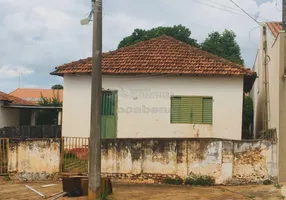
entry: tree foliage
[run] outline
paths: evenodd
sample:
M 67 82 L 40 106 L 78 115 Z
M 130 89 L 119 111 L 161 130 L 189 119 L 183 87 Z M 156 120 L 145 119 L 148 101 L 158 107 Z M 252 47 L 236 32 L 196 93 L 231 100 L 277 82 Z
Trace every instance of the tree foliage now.
M 63 89 L 63 86 L 59 84 L 55 84 L 57 85 L 54 85 L 50 88 L 53 89 Z
M 176 25 L 172 27 L 162 27 L 162 26 L 155 28 L 149 29 L 151 30 L 135 29 L 134 31 L 131 35 L 126 37 L 119 43 L 118 48 L 120 48 L 134 44 L 143 41 L 158 37 L 165 34 L 165 35 L 170 36 L 176 39 L 184 42 L 190 45 L 197 47 L 199 47 L 199 45 L 196 40 L 190 37 L 191 36 L 191 32 L 189 29 L 182 25 Z
M 250 125 L 253 124 L 253 115 L 254 117 L 253 110 L 253 102 L 252 98 L 248 96 L 244 96 L 243 105 L 243 125 L 242 129 L 245 130 L 249 130 Z
M 186 43 L 192 46 L 198 47 L 205 51 L 209 52 L 236 63 L 243 65 L 244 61 L 241 55 L 241 50 L 236 40 L 236 36 L 234 32 L 230 30 L 226 30 L 222 33 L 216 32 L 211 32 L 201 45 L 198 44 L 196 39 L 191 38 L 191 31 L 183 25 L 176 25 L 172 27 L 162 27 L 153 28 L 149 30 L 139 29 L 135 29 L 133 33 L 129 36 L 125 37 L 124 39 L 119 42 L 118 48 L 120 48 L 134 44 L 143 41 L 158 37 L 164 34 Z
M 233 31 L 229 30 L 225 30 L 221 35 L 219 32 L 214 32 L 210 33 L 203 43 L 201 45 L 201 49 L 203 50 L 219 56 L 226 59 L 231 61 L 242 65 L 244 64 L 244 60 L 242 59 L 240 47 L 239 46 L 235 39 L 236 37 L 235 33 Z
M 54 110 L 42 110 L 36 113 L 36 124 L 39 125 L 57 125 L 58 111 L 53 109 Z M 60 107 L 62 106 L 62 102 L 59 99 L 59 94 L 58 94 L 51 98 L 48 98 L 44 97 L 41 93 L 41 97 L 38 103 L 41 106 Z

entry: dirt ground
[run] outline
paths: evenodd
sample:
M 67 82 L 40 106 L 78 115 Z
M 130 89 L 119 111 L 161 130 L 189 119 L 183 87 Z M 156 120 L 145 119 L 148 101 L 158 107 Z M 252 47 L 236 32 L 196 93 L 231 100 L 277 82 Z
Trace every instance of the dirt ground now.
M 266 186 L 262 185 L 234 186 L 197 187 L 180 186 L 158 185 L 129 184 L 117 183 L 113 185 L 113 194 L 107 198 L 110 200 L 130 200 L 134 199 L 139 200 L 183 200 L 187 199 L 194 200 L 243 200 L 250 199 L 263 200 L 261 199 L 275 200 L 284 199 L 280 190 L 271 185 Z M 28 185 L 38 190 L 46 196 L 48 197 L 54 194 L 62 191 L 62 187 L 61 182 L 30 182 L 0 181 L 0 200 L 37 200 L 42 198 L 24 186 Z M 45 188 L 41 188 L 41 185 L 51 184 L 52 183 L 58 184 L 56 186 Z M 65 200 L 72 199 L 78 200 L 81 199 L 86 199 L 86 197 L 78 198 L 69 198 L 60 198 Z M 46 199 L 52 199 L 51 197 Z

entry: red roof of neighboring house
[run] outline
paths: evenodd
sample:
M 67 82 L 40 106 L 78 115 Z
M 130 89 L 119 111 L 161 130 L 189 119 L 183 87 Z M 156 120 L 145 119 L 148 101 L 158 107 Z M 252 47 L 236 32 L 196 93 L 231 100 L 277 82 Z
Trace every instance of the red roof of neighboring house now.
M 271 32 L 275 38 L 279 35 L 278 34 L 282 29 L 282 22 L 268 22 L 266 23 Z
M 145 41 L 107 53 L 103 53 L 102 68 L 103 74 L 169 74 L 177 75 L 179 74 L 186 75 L 223 75 L 227 76 L 232 75 L 236 76 L 255 75 L 255 73 L 249 69 L 247 69 L 241 65 L 231 62 L 220 57 L 191 46 L 185 43 L 168 36 L 164 35 L 153 39 Z M 56 67 L 55 71 L 50 74 L 54 75 L 61 75 L 75 73 L 91 73 L 92 58 L 83 59 Z
M 63 90 L 53 89 L 46 89 L 28 88 L 18 88 L 10 93 L 10 95 L 12 95 L 28 101 L 36 102 L 41 98 L 41 94 L 46 98 L 51 98 L 56 97 L 58 96 L 60 101 L 62 102 L 63 100 Z
M 4 101 L 9 102 L 13 104 L 20 105 L 36 105 L 32 102 L 30 102 L 14 96 L 12 95 L 7 94 L 2 92 L 0 92 L 0 101 Z

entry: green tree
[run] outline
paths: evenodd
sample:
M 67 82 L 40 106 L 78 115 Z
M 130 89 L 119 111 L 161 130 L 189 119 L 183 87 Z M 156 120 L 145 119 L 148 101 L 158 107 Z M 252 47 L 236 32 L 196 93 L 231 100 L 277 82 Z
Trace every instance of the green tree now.
M 196 47 L 199 47 L 199 45 L 195 39 L 191 38 L 190 39 L 191 32 L 189 29 L 182 25 L 176 25 L 172 27 L 162 27 L 162 26 L 155 28 L 149 29 L 151 30 L 135 29 L 134 31 L 131 35 L 126 37 L 119 43 L 118 48 L 120 48 L 134 44 L 143 41 L 158 37 L 165 34 L 165 35 L 170 36 L 176 39 L 184 42 Z
M 243 131 L 248 131 L 251 124 L 253 124 L 253 118 L 254 114 L 252 113 L 254 112 L 253 109 L 253 101 L 251 97 L 245 95 L 243 101 L 243 123 L 242 127 Z
M 36 113 L 36 125 L 57 125 L 58 111 L 53 109 L 51 110 L 42 110 Z M 62 106 L 62 102 L 59 99 L 59 94 L 58 94 L 51 98 L 48 98 L 44 97 L 41 93 L 41 97 L 38 103 L 41 106 L 60 107 Z
M 50 88 L 53 89 L 63 89 L 63 86 L 59 84 L 55 84 L 57 85 L 54 85 Z
M 203 50 L 219 56 L 226 59 L 231 61 L 242 65 L 244 64 L 244 60 L 242 59 L 240 47 L 239 46 L 235 39 L 236 37 L 235 33 L 233 31 L 229 30 L 225 30 L 221 35 L 219 32 L 214 32 L 210 33 L 203 43 L 201 45 L 201 49 Z

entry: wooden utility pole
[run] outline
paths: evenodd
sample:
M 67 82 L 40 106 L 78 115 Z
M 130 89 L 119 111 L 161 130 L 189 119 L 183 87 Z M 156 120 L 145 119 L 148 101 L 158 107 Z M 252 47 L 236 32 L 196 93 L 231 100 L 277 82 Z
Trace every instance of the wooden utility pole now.
M 90 130 L 89 153 L 89 179 L 88 200 L 95 200 L 100 199 L 101 192 L 100 188 L 101 178 L 101 104 L 102 82 L 102 0 L 92 0 L 94 4 L 93 23 L 93 34 L 92 57 L 92 73 L 91 96 L 91 115 Z
M 283 30 L 286 30 L 286 0 L 283 0 L 282 11 L 282 24 Z
M 263 42 L 263 57 L 264 75 L 263 79 L 264 85 L 264 124 L 263 129 L 266 133 L 267 132 L 269 128 L 268 123 L 269 125 L 269 105 L 268 85 L 268 67 L 267 48 L 267 41 L 266 36 L 267 38 L 266 31 L 266 27 L 265 25 L 261 28 L 263 28 L 263 34 L 262 38 Z

